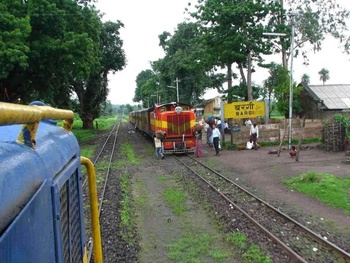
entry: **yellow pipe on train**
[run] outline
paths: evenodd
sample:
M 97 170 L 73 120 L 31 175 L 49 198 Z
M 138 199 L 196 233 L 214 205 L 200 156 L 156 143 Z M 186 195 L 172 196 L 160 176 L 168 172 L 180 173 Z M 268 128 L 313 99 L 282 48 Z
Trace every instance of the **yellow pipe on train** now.
M 94 166 L 92 162 L 86 157 L 81 157 L 81 163 L 86 167 L 87 171 L 89 191 L 90 209 L 91 219 L 92 237 L 93 241 L 94 261 L 96 263 L 103 263 L 102 252 L 101 236 L 100 229 L 99 218 L 98 203 L 98 199 L 96 181 L 96 176 Z
M 22 124 L 26 124 L 38 122 L 45 119 L 62 120 L 70 120 L 74 119 L 74 113 L 70 110 L 58 109 L 47 106 L 40 106 L 34 105 L 32 106 L 0 102 L 0 125 Z

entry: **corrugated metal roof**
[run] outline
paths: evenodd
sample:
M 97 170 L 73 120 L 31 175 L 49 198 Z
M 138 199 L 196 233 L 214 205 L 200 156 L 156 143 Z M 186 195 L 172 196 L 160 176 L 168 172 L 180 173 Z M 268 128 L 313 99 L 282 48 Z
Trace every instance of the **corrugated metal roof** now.
M 331 110 L 350 109 L 350 84 L 332 84 L 328 85 L 309 85 L 308 87 L 314 94 L 318 99 L 322 101 L 326 108 Z

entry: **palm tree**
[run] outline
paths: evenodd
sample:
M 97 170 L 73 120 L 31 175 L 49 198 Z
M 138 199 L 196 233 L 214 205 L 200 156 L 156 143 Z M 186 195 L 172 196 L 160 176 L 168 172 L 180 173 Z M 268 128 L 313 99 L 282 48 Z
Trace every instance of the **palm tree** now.
M 324 81 L 323 82 L 323 86 L 324 85 L 326 81 L 330 79 L 329 75 L 329 71 L 327 69 L 323 68 L 322 67 L 321 71 L 318 72 L 318 73 L 320 76 L 320 80 Z
M 304 85 L 308 85 L 310 82 L 310 76 L 307 74 L 303 74 L 301 79 L 301 83 Z

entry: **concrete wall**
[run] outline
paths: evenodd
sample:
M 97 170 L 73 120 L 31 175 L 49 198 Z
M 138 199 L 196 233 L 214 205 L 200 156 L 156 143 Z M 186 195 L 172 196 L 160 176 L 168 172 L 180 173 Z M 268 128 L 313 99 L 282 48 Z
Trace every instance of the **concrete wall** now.
M 286 121 L 281 121 L 280 123 L 266 124 L 258 124 L 259 132 L 259 142 L 278 142 L 282 139 L 285 132 L 286 131 L 286 134 L 284 140 L 288 140 L 288 131 L 289 130 L 285 130 L 288 125 L 288 120 Z M 323 125 L 322 120 L 316 119 L 305 120 L 305 125 L 303 137 L 304 139 L 321 138 L 322 136 Z M 249 140 L 250 126 L 240 126 L 240 131 L 232 132 L 232 139 L 230 134 L 225 134 L 225 142 L 231 142 L 234 144 L 240 144 L 245 143 Z M 302 120 L 297 119 L 293 119 L 292 126 L 292 139 L 300 139 L 302 131 L 301 127 L 302 125 Z

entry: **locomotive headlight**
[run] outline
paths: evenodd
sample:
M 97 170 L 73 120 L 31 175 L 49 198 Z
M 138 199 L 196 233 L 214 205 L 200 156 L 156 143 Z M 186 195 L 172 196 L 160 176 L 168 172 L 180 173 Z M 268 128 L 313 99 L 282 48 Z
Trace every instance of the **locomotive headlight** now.
M 182 107 L 178 106 L 175 108 L 175 112 L 178 114 L 179 114 L 183 111 Z

